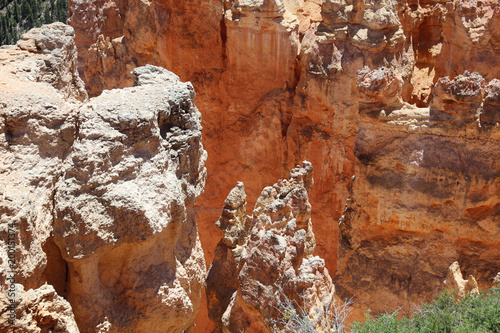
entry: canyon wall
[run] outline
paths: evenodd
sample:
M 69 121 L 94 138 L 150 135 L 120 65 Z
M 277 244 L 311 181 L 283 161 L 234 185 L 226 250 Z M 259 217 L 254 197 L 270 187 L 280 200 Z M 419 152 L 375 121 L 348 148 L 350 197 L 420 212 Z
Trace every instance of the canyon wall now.
M 208 152 L 206 190 L 195 205 L 206 262 L 212 262 L 219 235 L 215 226 L 224 200 L 236 181 L 243 181 L 249 198 L 257 198 L 261 189 L 282 177 L 298 162 L 307 159 L 315 166 L 316 184 L 311 191 L 312 219 L 317 241 L 316 253 L 325 259 L 326 266 L 335 276 L 337 289 L 342 296 L 354 295 L 361 306 L 389 310 L 433 297 L 440 288 L 450 264 L 458 259 L 467 274 L 473 273 L 483 285 L 498 271 L 499 238 L 498 193 L 498 93 L 500 33 L 499 25 L 500 7 L 495 0 L 417 1 L 335 0 L 167 1 L 70 1 L 69 23 L 75 28 L 80 57 L 79 70 L 91 96 L 99 95 L 101 90 L 132 85 L 131 69 L 148 63 L 165 67 L 192 82 L 198 94 L 197 104 L 203 114 L 204 144 Z
M 0 327 L 3 332 L 166 332 L 182 332 L 191 328 L 201 303 L 201 292 L 206 276 L 206 266 L 192 206 L 204 187 L 206 153 L 201 143 L 201 115 L 193 101 L 195 94 L 193 86 L 163 68 L 148 66 L 133 69 L 134 87 L 106 92 L 95 98 L 88 99 L 76 69 L 77 56 L 73 29 L 59 22 L 29 31 L 16 46 L 0 47 L 0 149 L 2 169 L 0 175 L 0 272 L 1 294 Z
M 447 77 L 439 79 L 432 91 L 431 106 L 422 109 L 412 106 L 364 117 L 356 143 L 356 167 L 349 198 L 339 225 L 339 264 L 336 276 L 337 293 L 344 296 L 362 294 L 357 303 L 376 311 L 383 311 L 397 303 L 411 308 L 414 303 L 434 297 L 441 291 L 448 266 L 457 260 L 468 275 L 474 275 L 482 288 L 488 288 L 499 269 L 500 237 L 499 215 L 500 211 L 500 165 L 498 161 L 500 151 L 498 126 L 491 123 L 486 109 L 491 109 L 489 98 L 498 100 L 499 94 L 492 95 L 489 91 L 498 91 L 500 81 L 494 79 L 489 83 L 477 74 L 466 73 L 451 80 Z M 497 116 L 500 110 L 495 106 Z

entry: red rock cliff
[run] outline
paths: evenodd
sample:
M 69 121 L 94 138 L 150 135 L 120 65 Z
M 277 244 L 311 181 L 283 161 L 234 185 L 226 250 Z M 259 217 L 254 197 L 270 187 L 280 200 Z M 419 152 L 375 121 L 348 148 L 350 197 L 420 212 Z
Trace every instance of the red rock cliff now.
M 130 69 L 149 63 L 163 66 L 192 82 L 198 92 L 197 104 L 203 114 L 204 144 L 208 152 L 206 193 L 195 204 L 207 263 L 212 261 L 214 248 L 219 239 L 214 225 L 226 195 L 237 181 L 243 181 L 249 198 L 256 198 L 263 187 L 282 177 L 299 161 L 307 159 L 315 165 L 316 184 L 309 194 L 317 243 L 316 253 L 325 259 L 329 272 L 336 272 L 337 287 L 342 294 L 356 294 L 359 304 L 371 306 L 389 294 L 389 302 L 379 304 L 380 308 L 413 302 L 434 295 L 450 264 L 457 259 L 480 280 L 490 278 L 490 273 L 498 269 L 499 240 L 498 163 L 498 93 L 500 33 L 499 25 L 500 7 L 496 1 L 446 1 L 307 0 L 157 1 L 71 1 L 69 22 L 75 28 L 80 55 L 80 71 L 92 96 L 105 89 L 131 85 Z M 342 232 L 338 238 L 339 218 Z

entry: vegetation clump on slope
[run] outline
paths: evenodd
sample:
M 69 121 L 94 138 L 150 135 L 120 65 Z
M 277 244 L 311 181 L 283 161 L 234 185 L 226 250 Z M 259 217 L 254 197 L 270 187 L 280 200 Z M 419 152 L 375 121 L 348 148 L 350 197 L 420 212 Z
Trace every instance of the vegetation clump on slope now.
M 500 286 L 491 288 L 490 290 L 475 297 L 469 295 L 459 301 L 454 298 L 452 293 L 443 293 L 433 303 L 425 304 L 409 318 L 408 316 L 398 319 L 398 313 L 386 314 L 376 318 L 371 317 L 368 313 L 368 320 L 361 322 L 357 322 L 352 325 L 352 332 L 361 333 L 373 333 L 377 332 L 392 333 L 414 332 L 421 333 L 434 333 L 438 332 L 449 333 L 474 333 L 500 332 Z
M 368 312 L 366 321 L 353 323 L 349 329 L 346 321 L 351 312 L 350 307 L 353 300 L 348 300 L 344 303 L 330 302 L 317 312 L 317 318 L 309 319 L 310 312 L 287 299 L 281 303 L 279 308 L 282 318 L 274 322 L 291 331 L 301 333 L 330 332 L 340 333 L 344 332 L 363 333 L 500 333 L 500 285 L 476 296 L 467 295 L 464 299 L 456 299 L 453 293 L 446 292 L 440 295 L 434 302 L 425 304 L 410 316 L 405 315 L 401 319 L 398 312 L 372 317 Z
M 5 45 L 14 44 L 20 37 L 25 32 L 35 27 L 39 27 L 43 24 L 48 24 L 58 21 L 66 23 L 68 12 L 68 0 L 0 0 L 0 45 Z
M 285 329 L 286 332 L 310 333 L 323 332 L 330 332 L 341 333 L 346 332 L 346 320 L 350 315 L 352 311 L 352 299 L 347 299 L 343 302 L 332 299 L 322 304 L 322 307 L 316 309 L 314 319 L 309 319 L 310 311 L 305 306 L 303 307 L 296 302 L 291 300 L 284 296 L 284 301 L 280 301 L 278 309 L 283 316 L 277 320 L 272 321 Z

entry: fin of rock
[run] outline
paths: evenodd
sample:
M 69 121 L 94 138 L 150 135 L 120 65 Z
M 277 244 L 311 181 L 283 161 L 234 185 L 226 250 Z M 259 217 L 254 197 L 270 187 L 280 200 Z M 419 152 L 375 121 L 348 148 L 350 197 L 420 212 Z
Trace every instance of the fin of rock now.
M 323 259 L 313 255 L 315 240 L 311 222 L 311 207 L 308 193 L 313 183 L 312 176 L 312 163 L 304 162 L 302 167 L 298 166 L 290 172 L 290 179 L 280 180 L 272 186 L 265 187 L 257 201 L 251 217 L 246 215 L 246 196 L 243 183 L 238 182 L 225 201 L 222 215 L 216 224 L 224 234 L 215 251 L 215 259 L 209 271 L 206 285 L 209 311 L 209 317 L 221 331 L 228 330 L 235 333 L 243 328 L 246 332 L 262 332 L 283 329 L 275 320 L 284 317 L 279 303 L 289 300 L 313 313 L 319 305 L 332 300 L 335 289 Z

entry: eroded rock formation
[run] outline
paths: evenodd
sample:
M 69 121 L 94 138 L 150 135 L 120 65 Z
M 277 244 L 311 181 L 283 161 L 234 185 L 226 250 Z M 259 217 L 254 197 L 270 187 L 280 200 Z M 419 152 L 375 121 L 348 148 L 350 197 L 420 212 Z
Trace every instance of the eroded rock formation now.
M 76 50 L 72 36 L 74 32 L 71 27 L 56 23 L 40 29 L 35 29 L 25 35 L 24 39 L 19 42 L 20 47 L 10 46 L 0 49 L 1 72 L 0 97 L 0 126 L 1 172 L 0 177 L 2 237 L 2 269 L 0 275 L 0 283 L 4 285 L 8 269 L 8 260 L 7 245 L 9 224 L 11 230 L 15 231 L 16 254 L 18 262 L 15 266 L 17 272 L 16 281 L 24 286 L 26 290 L 40 287 L 49 277 L 44 273 L 50 260 L 54 270 L 59 264 L 59 251 L 52 251 L 53 199 L 56 183 L 62 171 L 62 165 L 75 139 L 76 119 L 74 109 L 81 103 L 71 96 L 85 97 L 80 88 L 84 85 L 77 75 L 72 77 L 71 65 L 76 69 Z M 53 86 L 64 85 L 64 90 L 59 90 Z M 51 284 L 58 285 L 56 281 L 47 281 Z M 34 45 L 39 47 L 30 48 L 25 45 Z M 56 287 L 57 292 L 65 291 L 60 289 Z M 60 76 L 66 72 L 69 76 Z
M 346 296 L 356 294 L 359 305 L 391 309 L 435 296 L 446 274 L 449 263 L 457 260 L 482 283 L 498 271 L 496 257 L 499 252 L 497 201 L 498 166 L 495 161 L 498 144 L 498 94 L 500 31 L 499 26 L 500 8 L 497 1 L 314 0 L 252 1 L 109 1 L 70 1 L 70 21 L 76 30 L 82 57 L 79 67 L 92 95 L 103 89 L 131 84 L 130 68 L 150 63 L 163 66 L 192 82 L 199 94 L 197 104 L 204 113 L 205 146 L 209 154 L 206 192 L 196 204 L 206 259 L 211 263 L 219 237 L 213 223 L 218 217 L 218 209 L 233 184 L 242 179 L 250 198 L 257 197 L 263 187 L 286 174 L 299 160 L 308 159 L 316 166 L 316 185 L 311 191 L 313 223 L 317 236 L 316 254 L 324 258 L 329 271 L 336 272 L 338 290 Z M 338 236 L 338 221 L 350 196 L 349 203 L 340 242 Z M 373 265 L 386 268 L 381 275 L 370 269 Z M 367 273 L 365 280 L 354 277 L 359 267 L 358 276 Z M 98 23 L 88 30 L 88 22 Z
M 206 275 L 206 267 L 193 211 L 194 200 L 204 191 L 206 154 L 201 143 L 201 116 L 193 101 L 195 94 L 192 84 L 181 82 L 176 75 L 162 68 L 147 66 L 134 69 L 134 88 L 108 91 L 88 101 L 77 72 L 73 28 L 56 23 L 28 32 L 17 45 L 0 48 L 0 144 L 2 167 L 0 175 L 1 253 L 2 298 L 10 287 L 13 269 L 16 284 L 14 296 L 1 302 L 17 301 L 16 326 L 3 321 L 1 325 L 11 330 L 41 331 L 76 332 L 75 319 L 81 332 L 183 332 L 192 326 L 200 305 L 201 291 Z M 15 253 L 15 261 L 9 261 L 11 252 Z
M 245 211 L 246 197 L 243 183 L 239 182 L 231 191 L 224 203 L 223 213 L 216 224 L 224 234 L 215 251 L 216 254 L 207 278 L 208 314 L 220 332 L 230 331 L 263 332 L 282 329 L 276 321 L 284 316 L 284 310 L 280 309 L 279 302 L 287 298 L 308 309 L 313 317 L 318 306 L 331 300 L 335 290 L 323 259 L 313 255 L 315 240 L 311 222 L 311 206 L 308 199 L 308 192 L 313 184 L 312 173 L 312 165 L 305 161 L 302 168 L 298 166 L 290 172 L 290 177 L 264 189 L 256 203 L 252 216 L 247 216 Z
M 28 62 L 36 61 L 36 64 L 30 63 L 24 63 L 18 67 L 17 73 L 28 72 L 28 79 L 40 82 L 47 82 L 67 97 L 73 97 L 81 101 L 87 99 L 87 93 L 84 88 L 84 84 L 77 72 L 77 50 L 74 40 L 75 34 L 72 28 L 63 24 L 56 23 L 42 28 L 35 28 L 22 35 L 21 39 L 17 43 L 16 48 L 40 55 L 36 57 L 29 57 Z
M 204 164 L 206 157 L 201 144 L 200 114 L 193 104 L 194 90 L 190 83 L 181 83 L 177 76 L 158 67 L 146 66 L 134 70 L 137 86 L 121 90 L 107 91 L 77 109 L 79 122 L 77 136 L 63 168 L 63 173 L 56 186 L 54 231 L 56 244 L 60 246 L 63 258 L 68 262 L 70 301 L 82 330 L 91 332 L 97 326 L 110 323 L 113 331 L 177 332 L 187 329 L 194 320 L 205 275 L 205 264 L 192 209 L 193 202 L 203 189 L 205 178 Z
M 477 296 L 479 293 L 479 288 L 476 280 L 473 275 L 469 275 L 467 279 L 463 279 L 462 273 L 458 262 L 455 262 L 450 265 L 446 279 L 444 282 L 447 286 L 448 290 L 456 293 L 455 296 L 459 298 L 463 298 L 467 295 Z
M 492 286 L 496 286 L 500 285 L 500 272 L 498 273 L 497 274 L 493 280 L 492 285 Z

